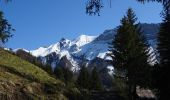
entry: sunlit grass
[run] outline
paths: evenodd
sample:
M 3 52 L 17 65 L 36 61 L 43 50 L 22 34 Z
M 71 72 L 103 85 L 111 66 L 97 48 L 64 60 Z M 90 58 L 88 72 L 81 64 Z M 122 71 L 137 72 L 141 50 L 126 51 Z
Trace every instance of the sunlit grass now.
M 0 50 L 0 67 L 4 67 L 9 70 L 15 72 L 13 73 L 17 73 L 26 78 L 36 81 L 44 83 L 51 83 L 55 84 L 62 83 L 61 81 L 57 80 L 56 79 L 49 76 L 48 73 L 36 66 L 26 61 L 25 61 L 22 59 L 3 50 L 1 48 Z

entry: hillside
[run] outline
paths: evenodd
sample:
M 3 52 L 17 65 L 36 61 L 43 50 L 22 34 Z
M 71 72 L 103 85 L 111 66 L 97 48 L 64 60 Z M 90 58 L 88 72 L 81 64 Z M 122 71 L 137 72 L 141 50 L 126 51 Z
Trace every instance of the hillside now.
M 29 100 L 41 99 L 60 100 L 60 99 L 64 100 L 66 99 L 64 95 L 62 93 L 62 88 L 60 88 L 64 86 L 64 83 L 60 81 L 55 79 L 50 76 L 44 71 L 36 66 L 26 61 L 25 61 L 18 57 L 8 52 L 1 49 L 0 50 L 0 100 Z

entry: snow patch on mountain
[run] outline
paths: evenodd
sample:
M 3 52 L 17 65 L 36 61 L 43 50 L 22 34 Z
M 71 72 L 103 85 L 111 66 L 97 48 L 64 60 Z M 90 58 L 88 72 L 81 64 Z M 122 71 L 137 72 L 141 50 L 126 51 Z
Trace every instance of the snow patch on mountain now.
M 35 50 L 31 51 L 30 51 L 32 55 L 37 56 L 35 57 L 42 56 L 49 54 L 45 51 L 47 51 L 47 48 L 41 47 Z
M 114 67 L 112 66 L 107 66 L 108 71 L 109 75 L 113 76 L 114 72 Z
M 30 51 L 23 48 L 19 48 L 12 50 L 12 51 L 16 53 L 18 50 L 22 50 L 28 53 L 30 52 Z M 10 52 L 10 49 L 4 48 L 5 50 L 9 50 Z
M 95 57 L 99 57 L 104 58 L 105 55 L 108 50 L 108 43 L 105 41 L 98 41 L 96 42 L 92 42 L 88 44 L 81 47 L 81 51 L 78 52 L 74 55 L 81 56 L 79 55 L 84 55 L 87 60 L 91 60 L 95 58 Z
M 79 37 L 72 41 L 72 44 L 76 44 L 79 48 L 80 47 L 93 41 L 97 36 L 92 36 L 84 35 L 80 35 Z

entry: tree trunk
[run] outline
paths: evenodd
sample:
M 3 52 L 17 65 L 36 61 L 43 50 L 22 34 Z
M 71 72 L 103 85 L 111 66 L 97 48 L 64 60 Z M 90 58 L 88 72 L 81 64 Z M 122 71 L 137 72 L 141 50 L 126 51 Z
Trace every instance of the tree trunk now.
M 129 100 L 136 100 L 137 96 L 136 91 L 136 85 L 129 85 Z
M 132 90 L 132 100 L 136 100 L 137 96 L 136 91 L 136 85 L 137 84 L 133 85 Z

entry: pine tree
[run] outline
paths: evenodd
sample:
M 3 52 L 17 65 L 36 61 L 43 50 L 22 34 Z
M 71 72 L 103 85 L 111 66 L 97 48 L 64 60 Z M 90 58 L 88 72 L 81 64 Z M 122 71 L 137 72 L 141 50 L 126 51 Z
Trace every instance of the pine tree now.
M 72 82 L 73 78 L 73 73 L 70 69 L 66 68 L 63 68 L 64 78 L 66 84 L 68 84 Z
M 68 69 L 69 68 L 60 67 L 56 66 L 58 67 L 55 67 L 54 71 L 54 75 L 57 76 L 55 77 L 63 81 L 67 84 L 71 83 L 73 78 L 73 72 Z
M 47 64 L 43 66 L 43 68 L 48 74 L 53 75 L 53 71 L 51 65 Z
M 56 68 L 55 66 L 54 73 L 54 74 L 56 77 L 57 78 L 63 81 L 65 80 L 64 77 L 64 75 L 63 68 L 57 66 Z
M 150 72 L 150 67 L 148 63 L 149 52 L 148 45 L 148 44 L 142 32 L 141 31 L 139 24 L 136 24 L 137 19 L 136 16 L 131 8 L 127 10 L 127 15 L 122 18 L 120 27 L 118 29 L 117 33 L 114 38 L 110 46 L 111 56 L 113 60 L 113 66 L 115 67 L 116 75 L 114 76 L 120 77 L 126 80 L 128 84 L 129 90 L 129 98 L 132 100 L 134 100 L 136 95 L 136 87 L 137 85 L 142 86 L 147 86 L 149 82 Z
M 14 31 L 14 30 L 5 18 L 4 19 L 3 13 L 4 12 L 0 11 L 0 42 L 4 43 L 7 42 L 10 37 L 12 37 L 12 36 L 11 32 Z
M 82 88 L 89 89 L 90 85 L 89 87 L 90 83 L 90 76 L 88 71 L 86 67 L 83 66 L 80 71 L 79 75 L 77 79 L 77 85 Z
M 169 78 L 170 74 L 170 3 L 168 3 L 169 6 L 164 7 L 163 18 L 163 23 L 161 23 L 160 31 L 158 35 L 158 48 L 157 48 L 159 53 L 160 65 L 159 63 L 158 73 L 159 77 L 158 78 L 157 76 L 158 80 L 157 82 L 159 83 L 158 87 L 159 93 L 159 99 L 162 100 L 169 100 L 170 98 L 170 91 L 169 93 L 170 87 L 170 76 Z
M 91 89 L 96 90 L 102 90 L 102 85 L 99 74 L 96 67 L 94 67 L 91 74 L 91 86 L 90 84 L 91 88 Z

